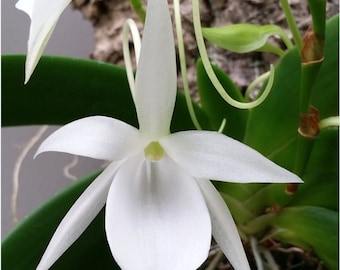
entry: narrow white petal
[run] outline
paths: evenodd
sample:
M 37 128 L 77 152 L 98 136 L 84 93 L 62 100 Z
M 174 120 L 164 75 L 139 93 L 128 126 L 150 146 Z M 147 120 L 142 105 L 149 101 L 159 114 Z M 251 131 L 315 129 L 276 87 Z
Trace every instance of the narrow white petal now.
M 119 120 L 102 116 L 93 116 L 74 121 L 62 127 L 49 136 L 40 146 L 36 155 L 48 151 L 62 152 L 104 160 L 119 160 L 126 157 L 132 153 L 143 148 L 143 143 L 139 131 L 135 128 Z
M 184 132 L 179 132 L 163 138 L 160 141 L 166 152 L 179 164 L 188 170 L 194 176 L 198 178 L 205 178 L 222 181 L 247 183 L 251 182 L 268 183 L 301 183 L 302 181 L 299 177 L 285 169 L 277 165 L 253 149 L 235 140 L 217 132 L 205 131 L 186 131 Z
M 50 242 L 37 268 L 39 270 L 47 269 L 53 265 L 56 260 L 60 257 L 85 230 L 91 222 L 94 219 L 105 204 L 110 185 L 115 174 L 120 164 L 121 163 L 111 163 L 104 171 L 101 175 L 97 177 L 94 181 L 83 193 L 74 204 L 65 216 L 59 225 Z
M 143 37 L 142 42 L 140 58 L 138 64 L 136 76 L 136 96 L 135 100 L 140 129 L 150 140 L 156 140 L 161 136 L 169 134 L 169 130 L 175 102 L 177 81 L 176 70 L 175 48 L 174 44 L 171 19 L 169 13 L 168 5 L 166 0 L 149 0 Z
M 29 80 L 49 39 L 61 14 L 71 1 L 72 0 L 57 0 L 53 1 L 39 0 L 19 0 L 15 7 L 23 11 L 28 14 L 31 20 L 30 32 L 29 36 L 28 45 L 28 51 L 26 61 L 26 68 L 25 83 Z
M 197 179 L 197 182 L 200 187 L 203 194 L 205 198 L 209 211 L 211 217 L 212 225 L 212 232 L 215 239 L 217 243 L 232 265 L 235 270 L 245 270 L 250 269 L 246 255 L 234 221 L 232 216 L 224 201 L 221 197 L 219 193 L 210 181 L 206 179 Z
M 140 155 L 124 164 L 118 172 L 111 186 L 108 197 L 106 209 L 106 232 L 112 254 L 122 269 L 128 270 L 145 269 L 181 270 L 196 269 L 203 263 L 209 252 L 211 237 L 211 221 L 205 201 L 195 180 L 181 169 L 177 164 L 167 157 L 155 162 L 145 160 Z

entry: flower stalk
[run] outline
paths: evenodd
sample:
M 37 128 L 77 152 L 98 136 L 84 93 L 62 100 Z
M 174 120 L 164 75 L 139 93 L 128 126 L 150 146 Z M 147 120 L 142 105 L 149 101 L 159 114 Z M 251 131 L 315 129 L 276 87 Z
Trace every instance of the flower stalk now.
M 174 0 L 174 11 L 175 19 L 176 33 L 178 49 L 179 58 L 182 78 L 183 84 L 183 88 L 186 102 L 189 114 L 192 121 L 194 125 L 197 130 L 202 130 L 201 125 L 200 125 L 194 110 L 192 102 L 190 95 L 188 79 L 187 74 L 186 62 L 185 57 L 185 51 L 183 37 L 182 24 L 181 20 L 180 5 L 180 1 L 178 0 Z

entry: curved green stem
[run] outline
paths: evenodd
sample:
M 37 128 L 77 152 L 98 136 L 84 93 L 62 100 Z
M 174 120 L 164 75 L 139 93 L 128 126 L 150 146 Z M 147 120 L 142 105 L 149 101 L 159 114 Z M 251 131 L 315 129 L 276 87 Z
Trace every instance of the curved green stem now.
M 273 84 L 274 78 L 274 68 L 271 64 L 271 76 L 270 76 L 266 87 L 261 96 L 257 99 L 251 102 L 246 103 L 237 101 L 231 97 L 225 90 L 221 84 L 213 70 L 206 50 L 202 33 L 201 29 L 202 29 L 200 20 L 199 7 L 199 0 L 192 0 L 193 12 L 193 17 L 194 29 L 196 37 L 197 44 L 205 70 L 212 83 L 222 98 L 232 106 L 241 109 L 250 109 L 259 105 L 265 100 L 269 93 Z
M 197 130 L 202 130 L 202 129 L 199 123 L 193 107 L 192 101 L 190 96 L 189 85 L 187 77 L 187 73 L 185 55 L 183 36 L 182 29 L 181 18 L 180 9 L 180 5 L 179 0 L 175 0 L 174 3 L 175 22 L 178 47 L 180 64 L 182 76 L 183 85 L 186 102 L 189 113 L 189 114 L 194 125 Z
M 319 127 L 320 129 L 324 129 L 332 127 L 339 127 L 339 116 L 332 116 L 334 117 L 329 117 L 321 120 L 319 123 Z
M 264 81 L 269 77 L 270 73 L 271 72 L 267 72 L 263 74 L 258 77 L 252 82 L 250 83 L 245 92 L 245 97 L 248 101 L 249 99 L 250 95 L 253 89 L 260 83 Z
M 220 126 L 217 132 L 219 133 L 223 133 L 223 131 L 225 128 L 227 120 L 224 118 L 222 121 Z
M 141 41 L 139 33 L 137 26 L 133 20 L 131 19 L 127 19 L 123 27 L 123 52 L 124 60 L 126 67 L 126 71 L 129 85 L 130 89 L 133 99 L 135 98 L 135 85 L 134 76 L 131 59 L 130 52 L 128 36 L 129 34 L 129 29 L 131 32 L 135 50 L 135 53 L 136 63 L 138 63 L 140 52 L 141 45 Z
M 284 42 L 287 48 L 288 49 L 292 49 L 294 46 L 283 29 L 279 27 L 278 30 L 278 34 L 281 38 L 283 42 Z M 299 34 L 300 38 L 302 37 Z
M 281 49 L 280 48 L 269 43 L 267 43 L 259 49 L 258 50 L 258 51 L 262 51 L 272 53 L 278 55 L 279 57 L 283 57 L 285 54 L 285 52 Z

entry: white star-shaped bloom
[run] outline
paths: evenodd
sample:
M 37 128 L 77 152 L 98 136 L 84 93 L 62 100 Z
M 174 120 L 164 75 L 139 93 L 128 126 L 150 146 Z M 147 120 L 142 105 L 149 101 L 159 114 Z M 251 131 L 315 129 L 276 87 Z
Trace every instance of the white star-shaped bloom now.
M 138 129 L 119 120 L 102 116 L 94 116 L 81 119 L 63 126 L 44 141 L 38 150 L 37 154 L 48 151 L 64 152 L 98 159 L 111 160 L 110 165 L 95 179 L 74 204 L 61 222 L 50 242 L 37 268 L 40 270 L 49 268 L 83 232 L 100 211 L 106 205 L 105 218 L 105 228 L 108 242 L 113 256 L 122 269 L 163 269 L 189 270 L 198 268 L 208 256 L 212 234 L 235 269 L 245 270 L 250 268 L 234 221 L 225 203 L 209 179 L 242 183 L 257 182 L 266 183 L 270 182 L 281 183 L 303 182 L 297 176 L 273 163 L 254 150 L 239 142 L 217 132 L 209 131 L 184 131 L 170 134 L 170 127 L 176 96 L 176 62 L 171 20 L 166 0 L 149 0 L 140 58 L 137 69 L 134 99 L 139 125 Z M 56 5 L 55 14 L 62 10 L 68 1 L 42 1 L 33 1 L 43 6 Z M 32 22 L 31 35 L 40 37 L 35 39 L 44 40 L 51 33 L 51 29 L 37 30 Z M 41 46 L 33 43 L 32 51 L 41 53 Z M 50 28 L 55 25 L 58 15 L 49 20 Z M 39 13 L 29 12 L 34 23 L 35 16 L 46 16 Z M 36 58 L 37 53 L 32 53 L 31 57 Z M 36 63 L 32 60 L 30 67 Z

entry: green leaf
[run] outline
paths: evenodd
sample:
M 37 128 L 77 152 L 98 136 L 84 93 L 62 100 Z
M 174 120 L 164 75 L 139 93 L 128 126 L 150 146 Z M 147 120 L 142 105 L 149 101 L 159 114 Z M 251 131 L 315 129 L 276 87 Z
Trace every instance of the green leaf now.
M 27 85 L 23 85 L 24 77 L 24 56 L 2 56 L 2 122 L 4 126 L 15 125 L 46 124 L 64 124 L 73 120 L 92 115 L 105 115 L 114 117 L 122 120 L 137 126 L 137 120 L 135 111 L 124 69 L 111 65 L 89 60 L 65 58 L 61 57 L 53 57 L 46 56 L 42 57 L 33 75 Z
M 339 132 L 338 128 L 331 129 L 321 130 L 314 144 L 309 160 L 306 170 L 306 173 L 318 173 L 322 172 L 329 173 L 338 173 L 339 161 L 338 163 L 339 157 Z
M 299 119 L 298 112 L 298 92 L 300 80 L 300 59 L 298 51 L 295 49 L 287 53 L 286 55 L 275 68 L 275 77 L 272 89 L 266 100 L 258 106 L 250 110 L 245 138 L 244 142 L 248 145 L 254 148 L 266 156 L 272 155 L 288 146 L 293 138 L 297 137 L 297 131 Z
M 102 115 L 117 118 L 132 125 L 137 126 L 137 117 L 124 69 L 113 65 L 89 60 L 47 56 L 42 57 L 33 75 L 27 85 L 23 85 L 25 56 L 2 56 L 2 126 L 18 125 L 49 124 L 61 125 L 80 118 L 93 115 Z M 183 94 L 178 93 L 175 108 L 174 117 L 172 121 L 172 130 L 174 131 L 194 128 L 188 112 Z M 196 113 L 202 122 L 207 122 L 206 117 L 199 107 L 195 106 Z
M 248 114 L 248 110 L 240 110 L 228 104 L 218 93 L 208 77 L 201 60 L 198 60 L 196 68 L 197 68 L 197 80 L 202 109 L 206 112 L 209 117 L 209 119 L 214 130 L 218 130 L 223 120 L 226 119 L 226 126 L 224 133 L 229 136 L 242 141 L 244 134 Z M 245 101 L 240 91 L 223 71 L 216 67 L 213 67 L 215 74 L 223 86 L 231 97 L 238 101 Z
M 314 144 L 304 176 L 303 175 L 304 184 L 299 185 L 298 191 L 294 195 L 289 205 L 311 205 L 323 207 L 333 210 L 338 210 L 339 189 L 338 186 L 339 175 L 338 171 L 339 159 L 339 149 L 338 145 L 339 137 L 339 132 L 337 128 L 335 129 L 330 129 L 322 130 L 318 136 Z
M 339 216 L 337 212 L 320 207 L 308 206 L 303 207 L 292 207 L 283 209 L 274 220 L 272 225 L 275 226 L 272 237 L 298 246 L 308 250 L 314 251 L 330 270 L 334 270 L 338 269 L 338 261 L 339 257 L 338 248 L 338 222 Z
M 338 178 L 339 178 L 337 173 L 314 173 L 310 174 L 306 174 L 303 179 L 305 183 L 300 185 L 297 192 L 293 195 L 292 199 L 289 203 L 289 206 L 316 206 L 326 208 L 334 211 L 338 211 L 338 199 L 339 201 L 338 192 L 339 189 L 338 184 Z
M 98 176 L 99 172 L 83 179 L 79 180 L 54 196 L 47 202 L 22 221 L 2 242 L 2 269 L 20 270 L 27 269 L 35 269 L 44 251 L 56 228 L 66 213 L 80 195 L 93 180 Z M 64 254 L 55 264 L 51 269 L 61 270 L 66 269 L 120 269 L 114 261 L 110 252 L 106 239 L 104 228 L 104 211 L 101 211 L 87 229 L 80 237 Z

